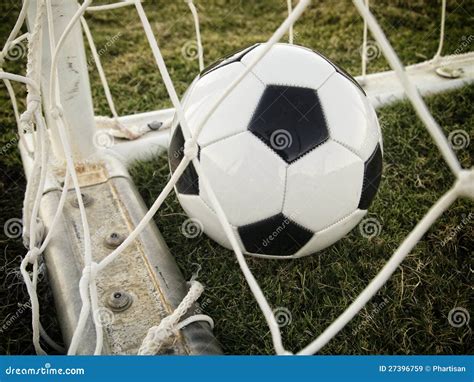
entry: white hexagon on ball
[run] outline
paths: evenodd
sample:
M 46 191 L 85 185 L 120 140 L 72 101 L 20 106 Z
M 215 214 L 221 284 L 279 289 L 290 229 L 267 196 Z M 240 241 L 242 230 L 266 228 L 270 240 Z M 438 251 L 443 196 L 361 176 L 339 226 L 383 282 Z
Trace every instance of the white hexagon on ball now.
M 202 149 L 200 157 L 201 168 L 217 196 L 230 223 L 235 226 L 246 225 L 260 220 L 264 217 L 268 217 L 281 211 L 285 185 L 285 175 L 286 167 L 282 161 L 261 142 L 247 131 L 240 134 L 224 139 Z M 211 202 L 205 189 L 200 182 L 200 197 L 210 206 Z
M 360 200 L 363 181 L 364 163 L 358 156 L 336 142 L 328 141 L 289 166 L 287 172 L 286 192 L 283 213 L 294 221 L 314 232 L 320 231 L 336 223 L 356 210 Z
M 198 145 L 204 146 L 237 133 L 245 131 L 265 87 L 253 74 L 249 73 L 225 99 L 205 124 L 198 138 Z M 226 86 L 228 85 L 245 70 L 245 66 L 239 62 L 235 62 L 208 73 L 194 83 L 186 98 L 185 109 L 185 116 L 191 131 L 194 134 L 214 103 L 221 95 Z M 228 110 L 234 111 L 233 115 L 229 118 Z

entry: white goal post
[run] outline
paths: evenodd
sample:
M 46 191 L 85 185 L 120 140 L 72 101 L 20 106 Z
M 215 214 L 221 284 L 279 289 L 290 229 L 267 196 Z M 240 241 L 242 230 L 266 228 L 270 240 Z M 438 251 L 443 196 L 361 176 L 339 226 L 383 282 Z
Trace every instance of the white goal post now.
M 19 147 L 28 181 L 23 212 L 24 238 L 28 251 L 21 265 L 32 306 L 33 343 L 38 354 L 44 354 L 40 337 L 58 351 L 62 350 L 47 335 L 41 327 L 36 289 L 40 256 L 44 254 L 68 354 L 220 354 L 221 350 L 212 333 L 213 320 L 201 312 L 196 303 L 204 287 L 196 280 L 186 283 L 152 219 L 189 163 L 193 163 L 232 246 L 241 269 L 269 327 L 276 354 L 288 354 L 276 318 L 257 281 L 252 274 L 218 199 L 200 169 L 196 141 L 202 127 L 223 100 L 277 42 L 287 34 L 292 44 L 293 26 L 311 1 L 301 0 L 295 6 L 288 0 L 288 15 L 247 68 L 221 95 L 192 136 L 186 122 L 181 104 L 140 0 L 130 0 L 94 7 L 91 0 L 86 0 L 80 5 L 74 0 L 24 0 L 18 20 L 1 53 L 1 62 L 13 46 L 26 38 L 28 42 L 28 67 L 25 76 L 0 71 L 0 75 L 10 95 L 19 127 Z M 405 97 L 409 99 L 456 179 L 451 189 L 438 200 L 415 227 L 376 276 L 348 308 L 321 334 L 296 354 L 315 354 L 353 318 L 385 283 L 434 222 L 460 197 L 474 198 L 474 169 L 462 169 L 444 134 L 424 103 L 422 95 L 459 87 L 474 80 L 474 53 L 442 57 L 446 0 L 442 1 L 440 42 L 438 51 L 432 60 L 405 68 L 370 11 L 368 0 L 352 0 L 364 23 L 361 76 L 357 77 L 375 106 L 380 106 Z M 136 10 L 174 108 L 126 116 L 118 115 L 84 13 L 110 11 L 119 7 L 130 7 Z M 176 113 L 186 139 L 183 159 L 150 209 L 146 209 L 127 171 L 127 165 L 136 158 L 144 159 L 167 148 L 170 122 Z M 112 117 L 94 116 L 83 37 L 87 39 L 103 86 Z M 393 70 L 381 73 L 367 74 L 367 37 L 370 32 Z M 192 0 L 187 0 L 195 28 L 199 68 L 205 67 L 198 14 Z M 21 81 L 27 88 L 27 110 L 20 115 L 10 81 Z M 29 33 L 18 36 L 25 19 Z

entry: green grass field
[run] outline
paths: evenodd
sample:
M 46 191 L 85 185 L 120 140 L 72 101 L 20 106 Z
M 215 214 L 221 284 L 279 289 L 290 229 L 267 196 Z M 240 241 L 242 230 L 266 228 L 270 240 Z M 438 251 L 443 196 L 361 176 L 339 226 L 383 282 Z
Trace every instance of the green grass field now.
M 378 195 L 368 214 L 379 221 L 382 228 L 377 236 L 367 239 L 356 229 L 345 238 L 321 253 L 301 260 L 273 261 L 249 258 L 248 262 L 273 307 L 286 308 L 291 314 L 291 323 L 281 329 L 287 350 L 297 351 L 325 329 L 362 290 L 433 203 L 448 189 L 454 180 L 437 149 L 408 102 L 400 102 L 378 110 L 384 138 L 384 174 Z M 469 324 L 457 328 L 450 325 L 447 314 L 454 308 L 464 308 L 473 314 L 472 285 L 473 224 L 472 201 L 460 200 L 434 225 L 377 295 L 356 318 L 322 350 L 322 354 L 472 354 L 472 332 Z M 233 254 L 205 237 L 187 239 L 180 232 L 181 225 L 186 218 L 173 194 L 154 218 L 186 278 L 190 278 L 200 264 L 199 278 L 207 287 L 201 300 L 205 312 L 216 321 L 215 334 L 227 354 L 273 354 L 271 339 L 263 318 L 242 276 Z M 101 57 L 120 113 L 127 114 L 171 106 L 134 11 L 122 10 L 87 16 L 98 48 L 107 46 Z M 200 13 L 206 64 L 229 52 L 268 38 L 286 15 L 286 2 L 281 0 L 237 1 L 195 0 Z M 295 42 L 318 50 L 356 76 L 360 71 L 361 20 L 349 0 L 314 1 L 295 27 Z M 433 56 L 437 48 L 439 29 L 439 2 L 430 0 L 375 0 L 373 10 L 405 65 L 423 61 Z M 32 354 L 30 311 L 20 307 L 29 299 L 18 271 L 21 258 L 26 252 L 19 239 L 7 239 L 1 229 L 0 280 L 0 354 Z M 177 90 L 181 95 L 198 71 L 197 61 L 187 59 L 181 51 L 194 36 L 191 16 L 184 2 L 146 1 L 145 6 Z M 25 181 L 16 142 L 16 126 L 5 88 L 0 84 L 0 154 L 1 226 L 7 219 L 20 217 Z M 462 128 L 474 140 L 474 89 L 472 85 L 459 90 L 427 98 L 429 108 L 446 133 Z M 455 0 L 448 3 L 444 54 L 467 52 L 474 47 L 463 43 L 473 35 L 474 2 Z M 130 171 L 143 197 L 149 206 L 163 187 L 169 173 L 166 156 L 160 156 L 151 161 L 136 163 Z M 50 291 L 45 277 L 39 287 L 44 325 L 54 338 L 60 340 Z M 18 14 L 18 9 L 2 2 L 0 6 L 0 45 L 4 41 Z M 90 70 L 96 114 L 109 114 L 97 74 Z M 464 168 L 472 167 L 473 143 L 456 152 Z M 381 55 L 369 62 L 369 72 L 389 69 Z M 22 71 L 24 58 L 4 65 L 5 71 Z M 20 86 L 15 86 L 18 95 L 25 94 Z

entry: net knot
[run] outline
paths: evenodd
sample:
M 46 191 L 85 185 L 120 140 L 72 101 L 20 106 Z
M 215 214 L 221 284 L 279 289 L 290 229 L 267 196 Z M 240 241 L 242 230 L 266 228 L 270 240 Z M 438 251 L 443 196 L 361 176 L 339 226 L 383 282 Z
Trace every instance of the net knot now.
M 24 126 L 27 131 L 32 123 L 34 114 L 41 104 L 41 97 L 38 95 L 29 93 L 26 98 L 27 102 L 27 108 L 22 114 L 20 118 L 20 121 Z
M 197 157 L 197 156 L 199 152 L 199 148 L 196 142 L 195 142 L 191 139 L 189 139 L 185 141 L 184 146 L 184 154 L 188 159 L 192 160 Z
M 194 279 L 191 283 L 191 286 L 187 294 L 172 314 L 162 319 L 158 326 L 154 326 L 150 328 L 140 347 L 138 354 L 141 355 L 153 355 L 158 353 L 165 342 L 177 332 L 180 328 L 179 321 L 193 305 L 201 295 L 204 289 L 203 285 Z
M 41 101 L 41 99 L 40 95 L 36 94 L 29 93 L 27 96 L 26 101 L 27 99 L 27 105 L 31 105 L 31 107 L 38 107 Z
M 472 169 L 470 170 L 463 170 L 459 173 L 458 178 L 457 185 L 459 192 L 460 195 L 474 199 L 474 170 Z
M 40 248 L 35 247 L 28 251 L 28 252 L 25 258 L 28 263 L 33 264 L 37 261 L 38 257 L 41 253 L 39 249 Z

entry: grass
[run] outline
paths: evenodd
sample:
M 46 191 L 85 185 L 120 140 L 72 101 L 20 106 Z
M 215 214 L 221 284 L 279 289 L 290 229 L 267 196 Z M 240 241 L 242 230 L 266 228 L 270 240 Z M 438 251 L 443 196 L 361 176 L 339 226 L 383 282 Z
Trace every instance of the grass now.
M 381 221 L 382 231 L 370 240 L 362 237 L 356 228 L 345 238 L 318 255 L 295 261 L 274 261 L 247 259 L 273 307 L 285 308 L 291 313 L 291 323 L 281 329 L 287 349 L 297 351 L 325 329 L 359 293 L 384 264 L 403 239 L 429 208 L 452 185 L 453 179 L 431 139 L 406 101 L 378 110 L 384 137 L 384 173 L 380 190 L 368 215 Z M 472 332 L 468 324 L 457 329 L 448 323 L 450 309 L 461 307 L 473 313 L 472 294 L 472 255 L 473 247 L 472 202 L 460 199 L 429 231 L 378 294 L 345 329 L 322 350 L 323 354 L 471 354 Z M 272 354 L 271 340 L 264 321 L 231 253 L 203 236 L 193 239 L 184 238 L 179 230 L 185 218 L 175 198 L 171 195 L 155 219 L 187 279 L 201 266 L 199 278 L 207 287 L 202 299 L 204 311 L 216 320 L 215 333 L 227 354 Z M 135 14 L 128 9 L 88 16 L 99 49 L 112 40 L 102 57 L 120 113 L 126 114 L 166 107 L 170 104 Z M 207 64 L 228 52 L 266 39 L 285 16 L 285 1 L 198 1 Z M 319 50 L 355 75 L 360 72 L 360 49 L 362 26 L 359 18 L 349 1 L 316 1 L 296 25 L 296 42 Z M 433 55 L 437 47 L 439 7 L 428 0 L 381 0 L 376 2 L 373 9 L 403 62 L 407 64 L 425 60 Z M 26 252 L 19 241 L 1 236 L 2 250 L 0 267 L 0 324 L 11 323 L 0 333 L 0 354 L 32 354 L 30 312 L 17 305 L 28 302 L 26 290 L 18 276 L 19 261 Z M 182 49 L 193 37 L 192 21 L 184 2 L 145 2 L 146 9 L 178 91 L 181 95 L 197 72 L 197 61 L 184 58 Z M 13 114 L 4 87 L 0 85 L 1 166 L 0 177 L 2 221 L 21 216 L 21 198 L 25 185 L 20 158 L 14 147 L 16 138 Z M 465 130 L 472 140 L 474 85 L 459 90 L 428 98 L 428 106 L 446 133 L 459 129 Z M 471 31 L 474 12 L 474 3 L 467 1 L 448 2 L 446 26 L 447 33 L 444 54 L 459 52 Z M 163 187 L 169 172 L 165 156 L 151 161 L 136 163 L 131 172 L 143 198 L 149 206 Z M 43 323 L 56 339 L 60 338 L 52 305 L 52 297 L 45 278 L 40 284 L 39 293 L 43 308 Z M 96 74 L 90 70 L 96 114 L 108 114 L 107 106 Z M 4 41 L 18 14 L 18 9 L 4 11 L 1 7 L 0 41 Z M 464 168 L 472 167 L 472 145 L 456 152 Z M 369 63 L 369 71 L 387 70 L 386 61 L 380 55 Z M 21 71 L 22 60 L 6 63 L 5 70 Z M 16 85 L 17 94 L 22 95 L 22 88 Z

